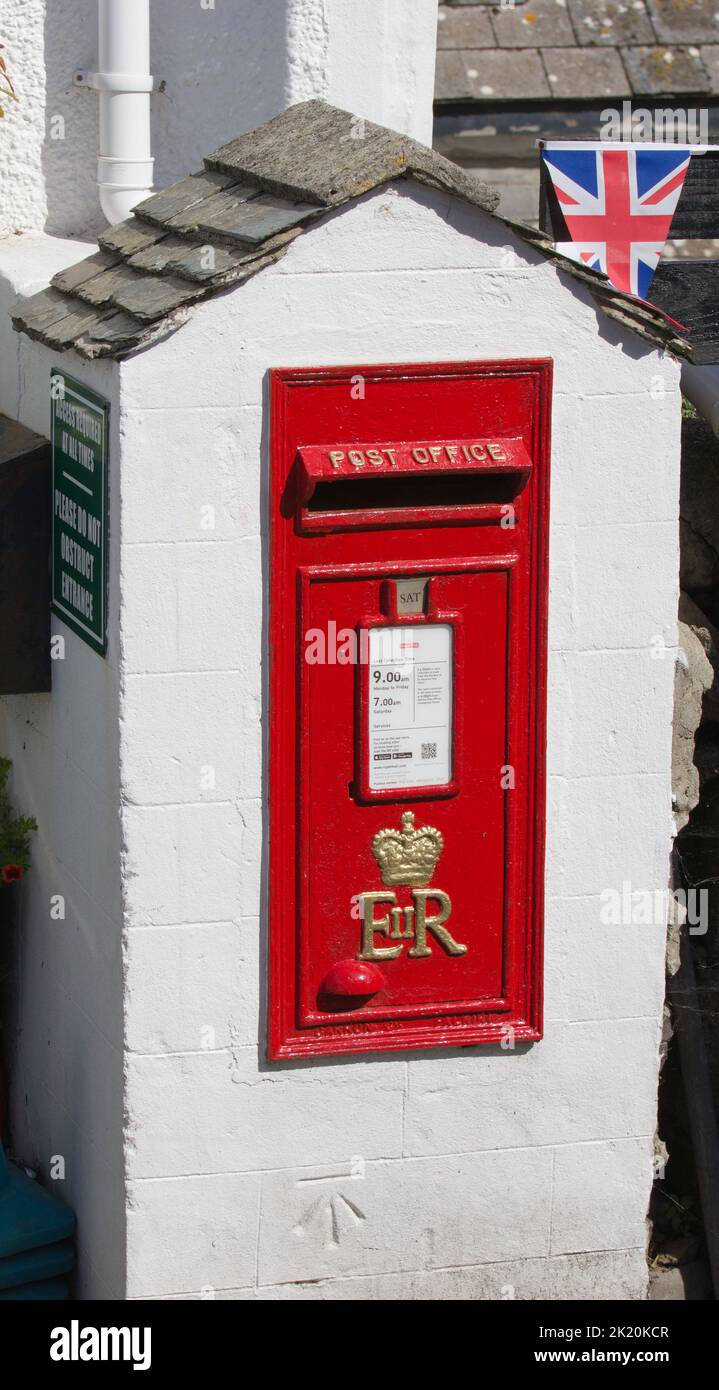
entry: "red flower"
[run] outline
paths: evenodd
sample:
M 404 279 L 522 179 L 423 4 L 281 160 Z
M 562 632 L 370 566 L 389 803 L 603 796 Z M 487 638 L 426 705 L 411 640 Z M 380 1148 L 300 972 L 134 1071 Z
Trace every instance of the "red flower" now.
M 0 873 L 3 883 L 8 884 L 19 880 L 23 877 L 24 871 L 23 866 L 16 864 L 8 864 L 3 866 Z

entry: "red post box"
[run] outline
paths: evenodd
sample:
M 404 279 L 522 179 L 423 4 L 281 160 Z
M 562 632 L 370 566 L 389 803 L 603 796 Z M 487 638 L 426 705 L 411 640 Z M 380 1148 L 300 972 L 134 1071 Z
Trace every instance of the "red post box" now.
M 534 1040 L 541 1036 L 541 946 L 543 903 L 545 689 L 551 361 L 530 361 L 283 370 L 272 372 L 270 623 L 270 994 L 268 1056 L 275 1060 L 307 1055 Z

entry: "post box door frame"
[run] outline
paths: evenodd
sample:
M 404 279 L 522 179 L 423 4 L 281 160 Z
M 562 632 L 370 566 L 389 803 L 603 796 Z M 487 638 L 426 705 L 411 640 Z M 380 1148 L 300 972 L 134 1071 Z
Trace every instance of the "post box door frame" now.
M 531 703 L 532 724 L 528 739 L 531 786 L 525 806 L 531 855 L 525 868 L 534 908 L 522 942 L 514 942 L 515 964 L 521 975 L 523 1005 L 509 1018 L 496 1015 L 458 1030 L 440 1005 L 435 1017 L 418 1018 L 401 1026 L 362 1024 L 361 1017 L 327 1030 L 322 1038 L 314 1027 L 303 1027 L 297 1012 L 299 978 L 297 906 L 304 899 L 306 886 L 300 864 L 296 800 L 303 735 L 297 727 L 297 711 L 287 699 L 292 683 L 303 678 L 295 666 L 300 657 L 288 644 L 288 614 L 270 602 L 270 791 L 269 996 L 267 1054 L 270 1061 L 330 1054 L 374 1052 L 395 1049 L 502 1042 L 510 1026 L 515 1043 L 537 1041 L 542 1037 L 543 980 L 542 975 L 545 821 L 546 636 L 547 632 L 549 467 L 550 462 L 552 358 L 535 358 L 415 364 L 381 364 L 279 369 L 270 372 L 271 425 L 270 430 L 270 507 L 279 514 L 271 526 L 270 564 L 286 568 L 288 542 L 293 526 L 284 504 L 285 483 L 292 461 L 287 455 L 285 408 L 289 391 L 296 387 L 341 383 L 349 385 L 352 378 L 362 377 L 367 385 L 390 377 L 422 383 L 423 378 L 531 378 L 533 389 L 530 451 L 535 479 L 528 585 L 530 639 L 526 655 L 528 670 L 527 697 Z M 292 878 L 293 922 L 289 920 L 286 888 L 291 886 L 272 881 L 273 865 L 279 863 Z M 297 573 L 296 600 L 299 614 L 301 589 L 313 564 L 309 554 Z M 396 514 L 377 518 L 377 529 L 396 530 L 402 523 Z M 422 573 L 420 566 L 388 563 L 387 574 Z M 273 708 L 272 693 L 283 691 L 283 708 Z M 517 511 L 523 513 L 527 504 L 525 492 L 518 499 Z M 298 639 L 292 622 L 292 642 Z

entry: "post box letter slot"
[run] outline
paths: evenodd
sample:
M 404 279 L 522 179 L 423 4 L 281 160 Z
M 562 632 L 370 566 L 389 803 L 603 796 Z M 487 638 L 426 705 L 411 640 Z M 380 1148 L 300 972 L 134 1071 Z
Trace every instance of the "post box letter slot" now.
M 408 441 L 377 445 L 300 447 L 288 487 L 289 510 L 298 510 L 300 529 L 322 529 L 334 518 L 347 529 L 355 525 L 365 525 L 368 512 L 387 514 L 396 522 L 403 512 L 409 521 L 421 512 L 426 519 L 446 520 L 453 510 L 485 517 L 488 509 L 511 503 L 527 485 L 532 463 L 520 437 L 468 438 L 438 442 Z

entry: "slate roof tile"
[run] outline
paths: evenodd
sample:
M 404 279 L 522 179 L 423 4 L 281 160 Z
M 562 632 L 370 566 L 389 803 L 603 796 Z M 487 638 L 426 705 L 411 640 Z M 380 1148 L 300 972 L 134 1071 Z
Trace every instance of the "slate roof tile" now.
M 613 49 L 588 48 L 578 49 L 557 48 L 543 50 L 542 55 L 551 91 L 556 98 L 577 98 L 622 97 L 630 94 L 630 85 L 618 52 Z
M 539 54 L 533 51 L 489 49 L 437 54 L 438 75 L 443 84 L 442 89 L 447 99 L 504 100 L 511 99 L 545 99 L 552 94 Z M 450 60 L 451 72 L 447 71 Z
M 52 289 L 41 291 L 21 302 L 21 312 L 12 317 L 16 327 L 20 321 L 23 330 L 31 337 L 39 337 L 56 321 L 66 317 L 72 310 L 77 301 Z
M 117 307 L 125 310 L 141 321 L 153 322 L 165 316 L 183 305 L 192 303 L 203 295 L 205 291 L 189 282 L 170 275 L 164 276 L 144 275 L 129 271 L 129 278 L 113 292 L 112 301 Z
M 55 274 L 50 282 L 53 288 L 69 293 L 77 291 L 79 286 L 85 282 L 98 277 L 105 271 L 117 265 L 120 259 L 117 254 L 113 255 L 101 250 L 81 261 Z
M 647 5 L 657 37 L 661 41 L 666 43 L 695 44 L 715 41 L 718 33 L 716 0 L 646 0 Z
M 549 44 L 553 47 L 564 45 L 575 46 L 576 42 L 571 20 L 567 11 L 566 0 L 529 0 L 526 4 L 492 10 L 491 22 L 499 48 L 530 47 L 534 48 Z
M 293 201 L 334 207 L 396 178 L 412 175 L 422 181 L 449 187 L 490 210 L 497 206 L 498 196 L 478 179 L 468 179 L 457 166 L 415 141 L 346 112 L 339 121 L 336 108 L 317 100 L 300 103 L 253 131 L 221 147 L 204 160 L 209 169 L 234 174 L 238 180 L 249 180 L 268 192 Z
M 266 194 L 258 195 L 243 201 L 235 200 L 231 191 L 198 206 L 195 226 L 198 232 L 230 237 L 239 241 L 256 245 L 279 232 L 300 224 L 324 210 L 316 204 L 295 203 Z M 181 225 L 175 218 L 174 225 Z
M 256 195 L 257 190 L 248 184 L 243 185 L 235 182 L 227 190 L 219 190 L 209 197 L 194 202 L 185 207 L 180 207 L 171 215 L 161 219 L 166 231 L 196 233 L 203 218 L 212 218 L 214 211 L 220 212 L 228 207 L 237 209 L 245 202 Z M 139 214 L 142 216 L 152 216 L 160 220 L 159 214 L 154 211 Z
M 203 201 L 216 195 L 235 181 L 231 177 L 205 170 L 189 176 L 159 193 L 154 194 L 137 204 L 134 210 L 134 215 L 156 224 L 166 224 L 171 221 L 174 214 L 187 211 Z
M 75 346 L 78 338 L 89 331 L 98 320 L 100 315 L 97 309 L 75 300 L 70 302 L 69 312 L 45 327 L 42 333 L 42 341 L 48 346 L 63 350 L 69 346 Z
M 106 229 L 99 234 L 98 239 L 99 245 L 110 253 L 116 252 L 122 256 L 127 256 L 154 244 L 166 234 L 164 228 L 147 227 L 133 217 Z
M 719 94 L 719 43 L 711 45 L 705 45 L 701 51 L 701 57 L 703 65 L 707 72 L 710 85 L 709 89 L 712 94 Z
M 79 299 L 90 305 L 101 307 L 112 303 L 114 293 L 125 284 L 134 282 L 136 276 L 132 269 L 123 261 L 118 261 L 115 265 L 101 273 L 80 282 L 75 288 L 75 293 Z
M 463 50 L 438 50 L 436 57 L 435 78 L 435 92 L 441 92 L 444 100 L 456 100 L 472 96 L 467 71 L 468 62 L 477 55 L 473 50 L 465 49 Z
M 704 93 L 710 90 L 710 79 L 698 51 L 692 53 L 689 49 L 672 46 L 632 47 L 623 50 L 624 62 L 634 94 L 656 95 L 680 93 Z
M 105 315 L 98 313 L 95 323 L 88 326 L 74 347 L 83 355 L 92 358 L 103 356 L 121 356 L 138 347 L 145 347 L 158 338 L 166 336 L 170 329 L 165 318 L 153 330 L 142 324 L 133 316 L 125 312 L 114 309 Z M 172 328 L 179 327 L 186 319 L 188 311 L 182 310 L 172 318 Z
M 134 269 L 160 274 L 166 270 L 179 276 L 200 283 L 220 281 L 227 283 L 242 273 L 245 267 L 254 263 L 259 255 L 257 247 L 218 245 L 207 240 L 194 242 L 177 236 L 169 235 L 159 243 L 129 257 L 127 264 Z M 262 253 L 273 252 L 282 249 L 300 232 L 300 228 L 290 229 L 264 241 L 261 248 Z
M 447 50 L 495 46 L 495 41 L 489 11 L 482 7 L 454 9 L 441 5 L 439 9 L 438 24 L 438 50 Z
M 477 69 L 477 50 L 495 50 L 499 53 L 524 50 L 546 60 L 547 52 L 565 48 L 570 54 L 599 47 L 615 54 L 610 66 L 618 81 L 619 65 L 625 69 L 634 95 L 690 94 L 717 90 L 715 49 L 719 42 L 719 0 L 517 0 L 506 7 L 491 0 L 445 0 L 439 12 L 436 100 L 442 101 L 486 101 L 487 93 L 477 94 L 470 71 Z M 563 82 L 552 84 L 554 97 L 590 100 L 605 93 L 597 74 L 611 71 L 591 64 L 581 67 L 574 58 L 563 68 Z M 518 71 L 515 92 L 505 82 L 497 83 L 493 96 L 500 102 L 513 99 L 528 103 L 538 98 L 535 81 L 526 82 L 526 73 Z M 668 75 L 660 65 L 673 59 L 673 71 Z M 612 94 L 623 95 L 624 87 Z
M 16 329 L 60 351 L 71 347 L 84 357 L 124 357 L 175 331 L 187 318 L 194 304 L 230 284 L 239 284 L 279 259 L 312 219 L 376 187 L 406 176 L 442 189 L 491 214 L 496 209 L 498 194 L 432 150 L 365 121 L 359 136 L 356 118 L 320 102 L 303 103 L 210 156 L 210 174 L 192 175 L 140 204 L 133 216 L 100 235 L 102 250 L 57 275 L 48 289 L 19 302 L 12 315 Z M 570 277 L 587 286 L 605 312 L 655 343 L 687 356 L 692 352 L 660 310 L 616 293 L 603 276 L 564 258 L 540 230 L 497 218 Z M 485 49 L 472 54 L 486 86 L 491 82 L 513 92 L 523 71 L 547 86 L 537 51 Z M 608 60 L 613 51 L 584 51 L 584 56 Z M 574 51 L 560 48 L 548 52 L 566 56 Z
M 203 262 L 203 254 L 211 250 L 213 254 L 210 260 L 216 262 L 219 249 L 202 243 L 195 243 L 182 237 L 168 233 L 156 242 L 128 256 L 126 264 L 133 269 L 154 274 L 162 274 L 166 269 L 178 274 L 178 265 L 195 261 L 200 267 Z M 234 253 L 222 247 L 222 256 L 234 261 Z
M 578 43 L 583 46 L 606 45 L 615 47 L 625 44 L 652 44 L 655 40 L 655 35 L 643 0 L 566 0 Z

